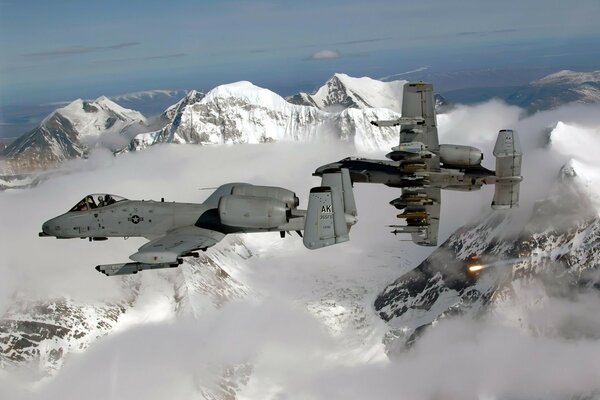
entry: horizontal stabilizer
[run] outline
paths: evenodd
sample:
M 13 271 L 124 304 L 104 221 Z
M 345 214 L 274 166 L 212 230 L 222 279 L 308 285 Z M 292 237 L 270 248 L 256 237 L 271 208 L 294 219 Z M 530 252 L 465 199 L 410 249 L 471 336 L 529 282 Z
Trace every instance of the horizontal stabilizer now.
M 514 130 L 500 130 L 493 153 L 496 158 L 496 178 L 494 198 L 492 204 L 492 208 L 497 209 L 504 209 L 518 207 L 519 200 L 520 184 L 522 180 L 521 171 L 522 155 L 522 151 L 518 135 Z
M 357 210 L 352 188 L 352 182 L 350 176 L 349 170 L 343 167 L 339 172 L 331 173 L 324 173 L 322 176 L 321 186 L 328 187 L 334 187 L 338 188 L 342 191 L 344 207 L 344 212 L 355 217 L 357 214 Z

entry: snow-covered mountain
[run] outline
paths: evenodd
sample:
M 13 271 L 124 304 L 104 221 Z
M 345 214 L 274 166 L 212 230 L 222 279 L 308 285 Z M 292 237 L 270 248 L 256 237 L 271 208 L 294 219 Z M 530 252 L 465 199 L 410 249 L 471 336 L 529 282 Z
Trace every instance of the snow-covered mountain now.
M 138 112 L 124 108 L 103 96 L 93 101 L 76 100 L 64 107 L 56 110 L 42 121 L 39 126 L 14 141 L 6 148 L 2 154 L 20 165 L 29 167 L 46 166 L 58 163 L 70 158 L 83 157 L 92 147 L 100 145 L 115 149 L 123 147 L 128 141 L 127 134 L 142 130 L 146 122 L 145 117 Z
M 388 147 L 394 134 L 392 128 L 376 128 L 369 124 L 369 120 L 394 118 L 401 109 L 402 92 L 405 81 L 382 82 L 368 78 L 353 78 L 343 74 L 336 74 L 313 95 L 300 94 L 310 100 L 302 102 L 286 99 L 266 89 L 260 88 L 248 82 L 239 82 L 220 86 L 205 94 L 192 90 L 176 103 L 166 108 L 158 119 L 151 124 L 138 112 L 126 109 L 105 97 L 92 101 L 77 100 L 51 114 L 35 129 L 13 142 L 2 154 L 19 167 L 43 167 L 69 159 L 84 156 L 91 146 L 100 144 L 116 152 L 139 150 L 158 143 L 214 144 L 223 143 L 259 143 L 275 141 L 325 141 L 335 138 L 354 143 L 360 150 L 374 150 Z M 170 98 L 178 91 L 149 91 L 117 96 L 112 98 L 122 103 L 141 101 L 158 96 Z M 121 140 L 123 136 L 129 138 L 135 136 L 129 145 Z M 158 126 L 157 130 L 148 132 Z
M 521 281 L 546 280 L 557 286 L 563 284 L 576 289 L 600 284 L 598 269 L 600 265 L 600 253 L 597 248 L 600 237 L 600 217 L 594 202 L 596 190 L 590 191 L 589 182 L 585 175 L 593 172 L 577 161 L 572 160 L 562 167 L 559 178 L 549 197 L 537 203 L 529 220 L 521 231 L 510 235 L 505 234 L 519 224 L 514 213 L 492 212 L 480 222 L 459 229 L 415 269 L 400 277 L 381 292 L 374 303 L 376 311 L 392 327 L 385 342 L 393 355 L 411 346 L 425 330 L 443 319 L 461 315 L 476 316 L 491 312 L 509 302 Z M 467 263 L 471 256 L 482 256 L 478 263 L 492 266 L 477 275 L 468 272 Z
M 91 344 L 114 329 L 119 320 L 132 305 L 139 288 L 139 282 L 133 282 L 129 279 L 122 282 L 130 290 L 131 298 L 112 304 L 81 304 L 65 298 L 31 302 L 24 299 L 17 299 L 0 319 L 0 370 L 31 363 L 37 366 L 34 377 L 38 379 L 48 374 L 56 373 L 62 366 L 65 359 L 71 353 L 82 352 Z
M 188 97 L 181 102 L 167 110 L 164 115 L 172 118 L 172 122 L 160 131 L 139 134 L 133 140 L 129 150 L 139 150 L 158 143 L 220 144 L 225 143 L 262 143 L 276 141 L 300 141 L 304 142 L 327 141 L 334 139 L 353 143 L 361 150 L 374 150 L 387 147 L 398 139 L 393 128 L 378 128 L 371 125 L 370 121 L 374 119 L 390 119 L 399 116 L 389 109 L 365 108 L 349 108 L 333 113 L 323 111 L 316 107 L 292 104 L 270 90 L 258 87 L 249 82 L 243 81 L 216 87 L 204 96 L 198 93 L 192 95 L 194 102 L 188 101 Z
M 403 89 L 404 85 L 407 81 L 399 80 L 395 81 L 385 82 L 366 77 L 357 78 L 351 77 L 345 74 L 337 73 L 331 78 L 313 94 L 302 92 L 285 99 L 294 104 L 310 106 L 316 107 L 322 110 L 338 111 L 347 108 L 386 108 L 399 113 L 401 112 Z
M 252 255 L 239 238 L 227 238 L 225 247 L 212 252 L 210 256 L 202 254 L 200 258 L 187 260 L 173 273 L 161 273 L 151 276 L 127 276 L 119 278 L 122 289 L 121 299 L 105 302 L 80 303 L 67 298 L 35 300 L 17 297 L 6 312 L 0 318 L 0 370 L 14 368 L 27 364 L 35 365 L 35 374 L 32 378 L 37 379 L 57 373 L 65 361 L 75 353 L 80 353 L 103 337 L 137 325 L 168 320 L 179 316 L 198 317 L 207 311 L 217 309 L 232 300 L 243 298 L 248 292 L 248 288 L 227 273 L 226 269 L 235 270 L 236 264 Z M 147 315 L 148 304 L 159 292 L 162 297 L 162 304 L 153 306 L 161 309 L 160 314 L 153 310 Z
M 600 102 L 600 71 L 586 72 L 579 72 L 567 70 L 563 70 L 532 82 L 518 90 L 506 98 L 507 103 L 518 105 L 532 112 L 543 110 L 552 109 L 564 104 L 572 102 L 592 104 Z
M 175 132 L 180 125 L 182 116 L 187 106 L 199 102 L 204 98 L 205 94 L 194 90 L 191 90 L 179 101 L 164 110 L 153 124 L 159 128 L 157 130 L 140 134 L 133 138 L 128 147 L 122 151 L 132 150 L 136 151 L 146 147 L 152 144 L 171 142 Z M 151 144 L 146 142 L 150 140 Z

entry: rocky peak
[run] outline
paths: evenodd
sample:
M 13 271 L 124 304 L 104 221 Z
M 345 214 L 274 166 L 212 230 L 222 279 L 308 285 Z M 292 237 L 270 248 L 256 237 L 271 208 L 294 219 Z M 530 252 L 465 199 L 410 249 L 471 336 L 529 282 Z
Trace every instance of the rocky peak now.
M 204 98 L 205 94 L 201 92 L 194 90 L 190 90 L 182 99 L 173 105 L 167 108 L 161 115 L 161 120 L 167 123 L 172 123 L 177 116 L 180 118 L 181 114 L 187 105 L 198 103 Z
M 293 96 L 288 97 L 287 100 L 294 104 L 315 106 L 322 110 L 333 111 L 338 111 L 348 108 L 386 108 L 396 112 L 401 112 L 401 105 L 403 93 L 403 87 L 406 81 L 399 81 L 383 82 L 366 77 L 356 78 L 340 73 L 336 73 L 322 86 L 312 94 L 301 92 Z

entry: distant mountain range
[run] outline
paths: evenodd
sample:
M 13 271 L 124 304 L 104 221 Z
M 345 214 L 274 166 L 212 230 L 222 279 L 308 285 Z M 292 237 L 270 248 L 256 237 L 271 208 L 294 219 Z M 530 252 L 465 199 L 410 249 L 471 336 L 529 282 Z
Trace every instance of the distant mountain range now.
M 17 170 L 46 167 L 71 158 L 84 157 L 91 148 L 97 146 L 107 147 L 116 153 L 139 150 L 158 143 L 214 144 L 219 143 L 256 143 L 284 140 L 324 140 L 330 136 L 353 142 L 363 150 L 385 147 L 392 137 L 392 129 L 375 129 L 367 122 L 376 118 L 391 118 L 401 112 L 403 80 L 384 82 L 365 77 L 356 78 L 343 74 L 336 74 L 313 93 L 300 92 L 285 99 L 275 93 L 244 81 L 220 86 L 206 93 L 162 90 L 139 92 L 88 101 L 79 99 L 51 113 L 35 128 L 0 150 L 0 154 L 9 160 Z M 436 105 L 440 113 L 450 103 L 460 102 L 461 98 L 471 101 L 481 101 L 495 96 L 533 112 L 553 108 L 569 102 L 590 103 L 600 102 L 600 71 L 592 72 L 559 71 L 519 88 L 480 88 L 476 94 L 471 90 L 448 92 L 448 99 L 436 94 Z M 123 106 L 130 105 L 145 110 L 157 110 L 157 104 L 165 105 L 159 117 L 150 121 L 138 111 Z
M 30 131 L 39 125 L 41 121 L 58 108 L 63 107 L 71 103 L 71 101 L 59 101 L 50 103 L 23 105 L 14 105 L 0 106 L 0 142 L 9 142 L 22 135 Z M 139 111 L 150 119 L 151 118 L 161 113 L 168 107 L 183 97 L 187 92 L 187 90 L 166 90 L 158 89 L 127 93 L 110 96 L 105 96 L 125 108 Z M 91 102 L 94 99 L 84 99 Z
M 512 105 L 516 105 L 525 109 L 531 113 L 555 108 L 565 104 L 573 102 L 590 104 L 600 102 L 600 71 L 588 72 L 581 72 L 562 70 L 522 86 L 478 87 L 453 90 L 443 93 L 444 97 L 451 103 L 473 103 L 486 101 L 492 98 L 499 98 Z
M 403 81 L 380 82 L 367 78 L 354 78 L 337 73 L 321 88 L 311 97 L 316 105 L 301 105 L 290 102 L 273 92 L 256 86 L 247 81 L 218 86 L 207 94 L 191 90 L 182 99 L 166 108 L 153 124 L 156 130 L 141 113 L 121 106 L 105 97 L 91 101 L 77 100 L 62 108 L 56 110 L 42 121 L 39 126 L 6 147 L 1 154 L 20 168 L 47 167 L 71 158 L 85 157 L 92 147 L 106 147 L 116 153 L 139 150 L 158 143 L 201 144 L 236 143 L 259 143 L 277 141 L 311 141 L 335 138 L 352 142 L 364 150 L 388 147 L 395 138 L 394 128 L 376 128 L 369 123 L 374 119 L 390 119 L 398 116 L 401 106 Z M 153 94 L 141 93 L 121 98 L 122 102 L 146 97 Z
M 566 103 L 574 102 L 581 103 L 595 103 L 600 102 L 600 71 L 590 72 L 576 72 L 567 70 L 563 70 L 532 82 L 524 87 L 520 88 L 505 98 L 507 103 L 517 105 L 533 112 L 555 108 Z
M 172 120 L 164 128 L 158 131 L 139 134 L 135 136 L 128 150 L 138 151 L 144 148 L 158 143 L 201 144 L 242 143 L 261 143 L 277 141 L 316 141 L 334 138 L 351 142 L 363 149 L 377 149 L 395 139 L 393 129 L 381 129 L 371 126 L 370 120 L 380 118 L 388 119 L 397 114 L 386 108 L 380 108 L 387 100 L 386 91 L 373 91 L 370 104 L 362 103 L 349 108 L 332 100 L 329 104 L 331 110 L 337 107 L 337 111 L 325 111 L 316 106 L 292 104 L 273 92 L 256 86 L 248 82 L 239 82 L 217 87 L 205 95 L 193 91 L 177 105 L 170 108 L 163 114 L 166 120 Z M 361 79 L 347 77 L 345 84 L 327 87 L 329 98 L 345 102 L 347 98 L 346 93 L 353 92 L 355 84 Z M 337 74 L 332 80 L 338 80 Z

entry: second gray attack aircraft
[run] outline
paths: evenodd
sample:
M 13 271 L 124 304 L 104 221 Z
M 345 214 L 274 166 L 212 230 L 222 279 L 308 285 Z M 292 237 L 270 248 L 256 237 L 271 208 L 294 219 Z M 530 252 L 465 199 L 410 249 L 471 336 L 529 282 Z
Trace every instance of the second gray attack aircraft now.
M 259 232 L 279 232 L 282 238 L 286 232 L 295 231 L 301 236 L 304 230 L 303 243 L 309 250 L 349 241 L 349 230 L 356 222 L 357 212 L 349 172 L 346 168 L 336 172 L 323 174 L 321 186 L 311 188 L 307 210 L 298 209 L 299 200 L 294 192 L 280 187 L 258 186 L 245 183 L 231 183 L 220 186 L 202 204 L 129 200 L 119 196 L 107 194 L 87 195 L 66 213 L 51 219 L 43 224 L 40 236 L 52 236 L 60 239 L 75 238 L 87 238 L 91 240 L 105 240 L 109 237 L 144 237 L 151 240 L 129 258 L 135 262 L 99 265 L 95 268 L 106 275 L 133 274 L 143 270 L 176 267 L 182 263 L 184 257 L 199 257 L 198 249 L 203 251 L 216 244 L 228 234 Z
M 402 195 L 389 203 L 402 211 L 397 217 L 406 221 L 406 225 L 389 225 L 395 229 L 391 233 L 409 233 L 416 244 L 436 247 L 440 217 L 441 189 L 463 191 L 479 190 L 484 184 L 495 184 L 495 192 L 491 208 L 500 209 L 518 207 L 522 152 L 517 133 L 511 129 L 500 130 L 493 152 L 496 159 L 496 171 L 489 170 L 480 165 L 483 158 L 482 151 L 472 146 L 449 144 L 439 144 L 432 84 L 422 82 L 406 83 L 404 88 L 401 118 L 389 121 L 372 121 L 375 126 L 400 126 L 400 143 L 385 156 L 390 160 L 377 160 L 351 157 L 319 167 L 313 174 L 319 176 L 344 169 L 349 169 L 353 182 L 377 183 L 402 189 Z

